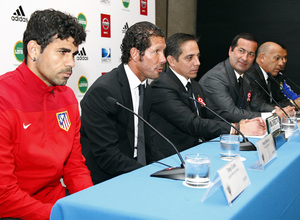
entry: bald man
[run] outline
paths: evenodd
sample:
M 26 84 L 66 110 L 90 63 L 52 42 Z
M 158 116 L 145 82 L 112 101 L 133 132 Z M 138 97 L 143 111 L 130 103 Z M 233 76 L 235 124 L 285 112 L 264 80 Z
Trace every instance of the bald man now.
M 281 88 L 282 87 L 278 84 L 282 84 L 283 80 L 279 72 L 284 68 L 285 64 L 285 58 L 286 56 L 285 51 L 279 44 L 272 42 L 264 42 L 259 48 L 257 54 L 256 61 L 248 71 L 247 74 L 252 75 L 252 78 L 255 78 L 258 83 L 270 94 L 281 107 L 286 107 L 285 110 L 288 111 L 292 111 L 294 107 L 290 107 L 291 103 L 284 95 Z M 269 103 L 275 107 L 276 103 L 269 97 L 257 83 L 253 81 L 253 87 L 261 93 L 261 96 L 265 102 Z
M 239 33 L 233 40 L 228 52 L 229 57 L 225 61 L 221 62 L 203 75 L 199 82 L 204 92 L 204 96 L 212 102 L 209 107 L 210 107 L 228 121 L 233 122 L 237 122 L 243 119 L 249 119 L 262 116 L 263 118 L 268 117 L 273 110 L 280 116 L 284 114 L 280 109 L 281 108 L 274 109 L 274 106 L 269 104 L 261 99 L 259 91 L 256 93 L 252 87 L 249 77 L 244 77 L 244 74 L 248 71 L 255 59 L 255 56 L 258 44 L 254 35 L 250 33 Z

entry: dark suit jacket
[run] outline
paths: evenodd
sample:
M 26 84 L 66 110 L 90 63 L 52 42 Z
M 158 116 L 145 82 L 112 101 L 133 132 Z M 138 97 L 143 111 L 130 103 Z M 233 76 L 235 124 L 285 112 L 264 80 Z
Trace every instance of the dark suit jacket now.
M 284 80 L 282 76 L 278 75 L 279 76 L 274 77 L 274 79 L 271 79 L 271 88 L 272 96 L 278 104 L 282 107 L 284 107 L 288 105 L 291 105 L 291 103 L 284 95 L 279 84 L 283 84 Z M 258 64 L 254 63 L 251 68 L 247 71 L 247 74 L 252 75 L 252 79 L 254 77 L 259 84 L 270 94 L 267 84 L 264 78 L 263 73 Z M 270 102 L 270 98 L 268 94 L 267 95 L 260 86 L 256 84 L 254 80 L 253 81 L 254 85 L 257 90 L 258 91 L 265 102 L 274 106 L 277 105 L 274 101 Z
M 133 115 L 129 112 L 119 107 L 108 104 L 106 98 L 109 96 L 115 98 L 118 102 L 131 109 L 133 109 L 131 94 L 128 80 L 124 68 L 123 63 L 110 72 L 98 78 L 89 89 L 81 102 L 82 115 L 81 119 L 82 123 L 81 130 L 81 141 L 83 153 L 86 159 L 86 166 L 90 169 L 92 178 L 95 184 L 123 173 L 128 172 L 143 166 L 133 158 L 134 150 L 134 122 Z M 146 102 L 144 106 L 146 112 L 148 108 Z M 144 95 L 147 96 L 147 90 Z
M 228 59 L 222 62 L 221 62 L 214 67 L 210 70 L 201 78 L 199 82 L 203 89 L 205 95 L 213 104 L 211 107 L 226 119 L 231 122 L 237 122 L 243 119 L 249 119 L 261 116 L 260 112 L 271 112 L 274 108 L 261 100 L 258 95 L 253 89 L 250 84 L 250 80 L 244 74 L 243 81 L 244 81 L 243 85 L 245 97 L 243 106 L 239 106 L 240 104 L 240 98 L 241 94 L 239 93 L 237 80 L 233 69 Z
M 198 144 L 200 137 L 202 140 L 211 139 L 217 137 L 221 134 L 230 132 L 230 126 L 224 122 L 212 120 L 204 118 L 206 116 L 206 112 L 205 108 L 201 108 L 200 104 L 196 104 L 200 112 L 200 117 L 198 116 L 191 100 L 182 96 L 182 93 L 187 93 L 185 87 L 172 71 L 171 69 L 167 69 L 166 72 L 161 73 L 159 78 L 155 80 L 151 83 L 151 95 L 152 101 L 150 115 L 149 119 L 151 124 L 164 135 L 176 146 L 179 151 L 182 151 Z M 175 153 L 175 151 L 168 142 L 167 142 L 155 133 L 151 131 L 152 150 L 160 152 L 155 156 L 151 155 L 153 161 L 166 157 Z M 192 87 L 196 98 L 201 97 L 203 98 L 202 90 L 199 84 L 195 81 L 191 80 Z

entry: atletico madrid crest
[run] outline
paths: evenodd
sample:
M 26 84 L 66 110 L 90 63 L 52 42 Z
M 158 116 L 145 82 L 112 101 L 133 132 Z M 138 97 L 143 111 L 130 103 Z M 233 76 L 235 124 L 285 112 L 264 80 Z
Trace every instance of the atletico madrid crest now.
M 70 118 L 69 120 L 68 112 L 66 111 L 64 112 L 56 113 L 57 118 L 58 122 L 58 123 L 60 127 L 61 128 L 66 131 L 68 131 L 71 125 Z

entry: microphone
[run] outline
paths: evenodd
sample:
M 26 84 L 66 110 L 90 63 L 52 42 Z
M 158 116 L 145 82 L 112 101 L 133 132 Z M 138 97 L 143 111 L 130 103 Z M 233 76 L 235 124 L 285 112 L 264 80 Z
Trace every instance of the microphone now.
M 249 76 L 249 78 L 257 84 L 274 102 L 284 113 L 289 119 L 289 116 L 282 107 L 269 93 L 252 75 L 248 74 L 247 76 Z
M 297 88 L 300 90 L 300 87 L 290 79 L 284 74 L 281 72 L 278 73 L 282 76 L 282 77 L 288 81 L 290 82 L 288 83 L 291 83 Z
M 285 90 L 285 92 L 291 101 L 297 108 L 299 110 L 300 110 L 299 106 L 295 103 L 291 97 L 283 87 L 282 88 L 284 92 Z M 269 73 L 267 73 L 270 78 L 274 81 L 281 87 L 280 83 Z
M 200 104 L 200 105 L 208 110 L 223 121 L 224 122 L 234 129 L 243 137 L 243 141 L 241 142 L 240 143 L 240 150 L 243 151 L 256 151 L 256 149 L 255 145 L 248 140 L 241 131 L 234 126 L 225 119 L 218 114 L 207 106 L 203 99 L 199 97 L 199 102 L 198 100 L 191 97 L 186 93 L 184 92 L 183 91 L 182 95 L 184 98 L 189 99 Z
M 119 103 L 115 98 L 108 96 L 107 99 L 106 99 L 109 104 L 114 105 L 120 106 L 122 108 L 130 112 L 136 116 L 141 120 L 154 131 L 171 145 L 175 151 L 179 158 L 181 162 L 181 166 L 179 167 L 169 167 L 160 171 L 154 173 L 149 176 L 154 177 L 158 177 L 171 179 L 180 180 L 185 180 L 185 164 L 183 159 L 181 155 L 173 143 L 163 135 L 148 122 L 143 118 L 139 115 L 130 109 Z

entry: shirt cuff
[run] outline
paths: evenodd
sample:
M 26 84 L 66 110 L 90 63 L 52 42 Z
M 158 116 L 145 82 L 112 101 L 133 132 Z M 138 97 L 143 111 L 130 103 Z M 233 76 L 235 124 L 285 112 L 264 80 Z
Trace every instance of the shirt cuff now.
M 273 115 L 274 112 L 275 114 L 275 109 L 271 112 L 262 112 L 261 115 L 262 119 L 265 120 L 267 120 L 265 119 Z

